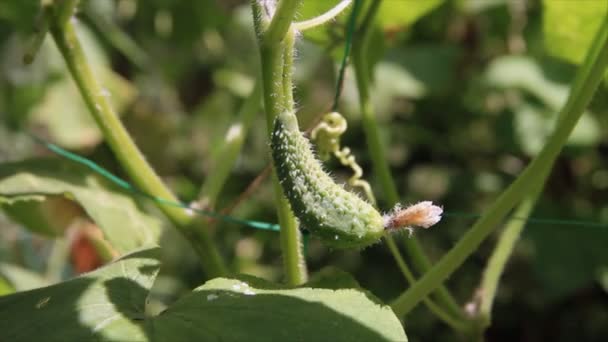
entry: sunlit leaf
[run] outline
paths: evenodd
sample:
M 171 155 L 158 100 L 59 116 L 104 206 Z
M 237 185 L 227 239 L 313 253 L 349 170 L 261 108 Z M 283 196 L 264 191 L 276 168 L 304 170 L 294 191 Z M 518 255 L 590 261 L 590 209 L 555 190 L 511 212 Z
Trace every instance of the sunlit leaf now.
M 591 42 L 601 23 L 606 17 L 608 9 L 608 2 L 604 1 L 583 1 L 551 0 L 543 0 L 544 9 L 543 14 L 543 22 L 545 46 L 550 53 L 556 56 L 577 64 L 582 62 L 591 43 Z
M 37 195 L 33 196 L 0 197 L 0 206 L 10 218 L 26 227 L 33 232 L 48 236 L 61 236 L 68 227 L 72 220 L 82 214 L 82 210 L 77 204 L 61 195 L 57 196 L 42 196 Z
M 518 89 L 532 96 L 542 103 L 545 107 L 524 102 L 512 104 L 512 109 L 515 113 L 514 125 L 518 140 L 526 153 L 533 155 L 539 152 L 548 137 L 552 132 L 557 119 L 557 114 L 566 101 L 569 90 L 568 85 L 557 83 L 549 79 L 545 76 L 537 63 L 529 57 L 508 56 L 495 59 L 488 68 L 486 78 L 490 85 L 505 89 Z M 600 129 L 596 119 L 589 112 L 585 112 L 575 127 L 568 141 L 569 146 L 587 146 L 596 144 L 600 141 L 601 135 Z
M 157 316 L 146 315 L 146 298 L 159 268 L 158 249 L 149 249 L 130 254 L 107 266 L 78 278 L 52 286 L 0 298 L 0 333 L 10 341 L 29 341 L 43 335 L 46 341 L 85 340 L 92 338 L 96 340 L 145 341 L 303 341 L 408 341 L 401 324 L 389 307 L 378 303 L 356 289 L 284 288 L 257 278 L 244 276 L 239 279 L 216 278 L 183 297 Z
M 50 40 L 44 46 L 44 51 L 40 57 L 49 59 L 59 74 L 58 80 L 50 84 L 42 100 L 32 110 L 32 121 L 36 124 L 41 124 L 48 127 L 49 132 L 56 142 L 66 147 L 75 148 L 94 145 L 101 140 L 101 134 L 90 112 L 70 75 L 58 56 L 59 52 Z M 89 62 L 105 90 L 103 95 L 109 98 L 115 110 L 120 114 L 138 93 L 130 82 L 111 70 L 107 56 L 93 35 L 83 25 L 77 25 L 78 33 Z
M 197 340 L 254 341 L 283 340 L 380 341 L 407 341 L 401 325 L 390 308 L 376 303 L 360 291 L 351 289 L 335 290 L 306 288 L 282 289 L 273 284 L 251 277 L 239 279 L 215 279 L 198 288 L 192 293 L 179 300 L 156 320 L 154 326 L 160 340 L 173 338 L 180 332 L 180 340 L 187 341 Z M 200 329 L 191 329 L 195 326 L 200 326 Z
M 444 0 L 425 0 L 413 1 L 391 0 L 387 1 L 383 1 L 379 10 L 378 19 L 385 29 L 389 29 L 395 27 L 403 27 L 411 24 L 440 5 Z
M 124 253 L 147 244 L 157 243 L 160 232 L 160 222 L 156 219 L 142 211 L 131 196 L 112 187 L 84 167 L 69 161 L 54 159 L 42 159 L 0 164 L 0 196 L 13 199 L 24 196 L 29 198 L 33 195 L 42 196 L 66 196 L 81 205 L 87 214 L 97 223 L 112 246 L 120 253 Z
M 29 341 L 43 339 L 47 341 L 88 341 L 92 340 L 133 341 L 146 341 L 144 329 L 142 325 L 145 314 L 145 305 L 146 297 L 160 266 L 158 258 L 159 249 L 149 249 L 130 254 L 107 266 L 85 275 L 56 285 L 0 297 L 0 335 L 4 339 L 12 341 Z
M 403 28 L 409 26 L 440 5 L 445 0 L 426 0 L 414 1 L 388 0 L 382 2 L 378 10 L 377 19 L 381 33 L 389 30 L 393 30 Z M 324 46 L 330 45 L 332 47 L 342 47 L 345 36 L 346 26 L 349 17 L 354 7 L 352 3 L 348 8 L 341 13 L 335 20 L 318 27 L 304 31 L 305 37 Z M 304 1 L 298 12 L 297 20 L 304 20 L 312 18 L 326 12 L 330 9 L 337 5 L 341 1 L 335 0 L 329 1 Z M 361 22 L 372 1 L 367 1 L 361 0 L 362 4 L 358 18 L 358 22 Z M 373 39 L 372 43 L 381 45 L 382 37 L 380 33 L 377 38 Z M 375 49 L 371 49 L 370 53 L 376 53 Z

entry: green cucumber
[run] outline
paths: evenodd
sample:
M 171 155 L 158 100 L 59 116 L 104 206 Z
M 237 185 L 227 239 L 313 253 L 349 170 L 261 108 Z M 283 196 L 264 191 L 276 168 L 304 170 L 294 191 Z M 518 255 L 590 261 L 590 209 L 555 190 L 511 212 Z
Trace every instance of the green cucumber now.
M 342 248 L 363 247 L 376 242 L 384 235 L 386 219 L 369 203 L 335 183 L 333 179 L 324 171 L 321 164 L 312 151 L 310 142 L 303 135 L 299 129 L 296 116 L 293 112 L 285 112 L 277 116 L 271 138 L 271 147 L 275 168 L 284 193 L 290 204 L 293 212 L 303 226 L 327 244 L 336 248 Z

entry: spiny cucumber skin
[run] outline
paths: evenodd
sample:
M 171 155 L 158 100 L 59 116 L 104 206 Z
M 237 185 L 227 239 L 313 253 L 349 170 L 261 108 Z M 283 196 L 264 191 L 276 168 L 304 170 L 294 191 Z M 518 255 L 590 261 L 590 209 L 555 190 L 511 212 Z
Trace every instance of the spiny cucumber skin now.
M 320 163 L 313 153 L 309 142 L 299 130 L 294 113 L 286 112 L 279 115 L 276 120 L 271 138 L 271 148 L 276 171 L 284 193 L 288 200 L 295 215 L 304 227 L 321 238 L 327 244 L 336 248 L 344 248 L 363 247 L 378 241 L 384 235 L 384 220 L 378 211 L 371 205 L 363 200 L 355 194 L 347 191 L 341 186 L 335 183 L 331 177 L 324 172 Z

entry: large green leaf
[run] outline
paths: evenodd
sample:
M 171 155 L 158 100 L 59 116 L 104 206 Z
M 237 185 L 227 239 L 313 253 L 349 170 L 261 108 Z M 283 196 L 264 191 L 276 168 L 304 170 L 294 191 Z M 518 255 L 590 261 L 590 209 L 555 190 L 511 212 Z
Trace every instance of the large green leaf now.
M 544 0 L 543 24 L 545 41 L 545 45 L 549 53 L 566 60 L 577 64 L 582 62 L 591 43 L 591 42 L 601 23 L 606 18 L 608 7 L 608 2 L 604 1 L 578 1 L 556 0 Z
M 0 297 L 0 341 L 87 341 L 96 340 L 111 341 L 145 341 L 145 334 L 142 324 L 145 314 L 145 303 L 149 288 L 151 287 L 160 265 L 158 258 L 159 248 L 140 251 L 130 254 L 111 264 L 96 271 L 56 285 Z
M 239 279 L 218 278 L 210 281 L 179 300 L 157 316 L 146 315 L 146 297 L 159 267 L 159 249 L 155 248 L 136 252 L 94 272 L 57 285 L 7 296 L 0 298 L 0 339 L 11 341 L 27 341 L 36 340 L 43 336 L 45 341 L 78 341 L 91 340 L 114 341 L 369 341 L 407 341 L 401 324 L 389 307 L 377 303 L 358 290 L 352 289 L 337 290 L 312 288 L 285 289 L 257 278 L 244 276 Z
M 20 197 L 25 197 L 30 200 L 37 198 L 42 200 L 47 196 L 65 196 L 79 203 L 90 217 L 98 224 L 104 233 L 105 237 L 116 250 L 121 253 L 128 252 L 147 244 L 157 243 L 160 232 L 160 221 L 142 211 L 130 195 L 112 188 L 103 180 L 81 165 L 69 161 L 56 159 L 41 159 L 10 163 L 0 164 L 0 196 L 14 200 Z M 60 216 L 59 210 L 56 214 Z
M 245 277 L 241 279 L 215 279 L 198 288 L 192 293 L 182 298 L 154 321 L 156 337 L 162 341 L 206 341 L 211 340 L 234 341 L 407 341 L 400 323 L 390 308 L 376 303 L 360 291 L 352 289 L 335 290 L 311 288 L 283 289 L 261 280 L 251 277 Z
M 440 5 L 444 0 L 423 0 L 415 1 L 387 0 L 382 2 L 377 14 L 377 21 L 380 25 L 381 31 L 398 29 L 412 24 L 425 15 Z M 307 30 L 303 33 L 305 37 L 324 46 L 328 44 L 336 44 L 341 47 L 341 43 L 344 39 L 348 17 L 352 11 L 353 5 L 342 12 L 336 20 L 315 28 Z M 338 0 L 328 0 L 326 1 L 304 1 L 298 12 L 297 20 L 305 20 L 313 18 L 326 12 L 342 1 Z M 358 19 L 362 20 L 363 15 L 361 13 L 366 13 L 371 1 L 360 0 L 364 2 Z

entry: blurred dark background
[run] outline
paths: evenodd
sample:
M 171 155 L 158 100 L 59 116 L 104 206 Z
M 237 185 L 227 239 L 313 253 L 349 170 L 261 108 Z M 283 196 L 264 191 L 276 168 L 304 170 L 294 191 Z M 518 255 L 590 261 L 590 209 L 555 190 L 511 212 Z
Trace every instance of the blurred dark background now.
M 539 1 L 464 0 L 439 2 L 423 15 L 406 23 L 383 22 L 375 38 L 373 55 L 374 101 L 392 171 L 403 203 L 431 200 L 441 204 L 447 212 L 482 213 L 541 148 L 568 93 L 576 65 L 552 55 L 543 33 L 543 3 Z M 226 0 L 179 1 L 175 0 L 91 0 L 83 2 L 78 18 L 86 50 L 123 121 L 150 162 L 185 202 L 196 198 L 201 183 L 214 169 L 209 160 L 252 88 L 259 71 L 259 60 L 248 1 Z M 608 336 L 608 227 L 528 223 L 500 283 L 492 325 L 487 334 L 487 341 L 604 341 Z M 52 41 L 47 38 L 34 63 L 26 67 L 21 60 L 40 5 L 35 0 L 7 0 L 0 2 L 0 161 L 17 160 L 46 153 L 22 132 L 30 131 L 85 156 L 124 176 L 85 107 Z M 608 222 L 607 89 L 604 83 L 557 161 L 533 217 Z M 304 34 L 298 41 L 295 90 L 303 128 L 331 106 L 339 58 L 344 45 L 343 18 L 325 29 Z M 360 284 L 388 302 L 408 286 L 383 243 L 360 251 L 330 251 L 313 238 L 307 247 L 307 260 L 311 273 L 329 265 L 353 273 Z M 223 223 L 216 228 L 215 239 L 235 270 L 274 280 L 282 279 L 278 234 Z M 166 302 L 205 280 L 187 243 L 170 230 L 164 238 L 165 265 L 158 283 L 159 297 Z M 252 126 L 243 151 L 218 202 L 217 209 L 230 205 L 269 162 L 265 120 L 262 110 Z M 52 240 L 25 230 L 18 222 L 0 214 L 0 260 L 42 271 Z M 383 209 L 389 210 L 372 174 L 360 120 L 354 76 L 349 67 L 340 107 L 350 126 L 341 143 L 353 150 Z M 446 283 L 463 305 L 471 300 L 497 235 L 493 235 Z M 475 221 L 449 217 L 431 229 L 417 234 L 432 260 L 438 260 Z M 421 305 L 405 318 L 410 341 L 452 341 L 460 338 Z M 233 212 L 238 217 L 275 222 L 271 188 L 267 181 Z M 331 161 L 327 167 L 340 182 L 350 178 L 350 171 Z M 66 264 L 65 277 L 73 275 L 79 268 Z M 48 224 L 62 225 L 54 215 L 48 215 Z

